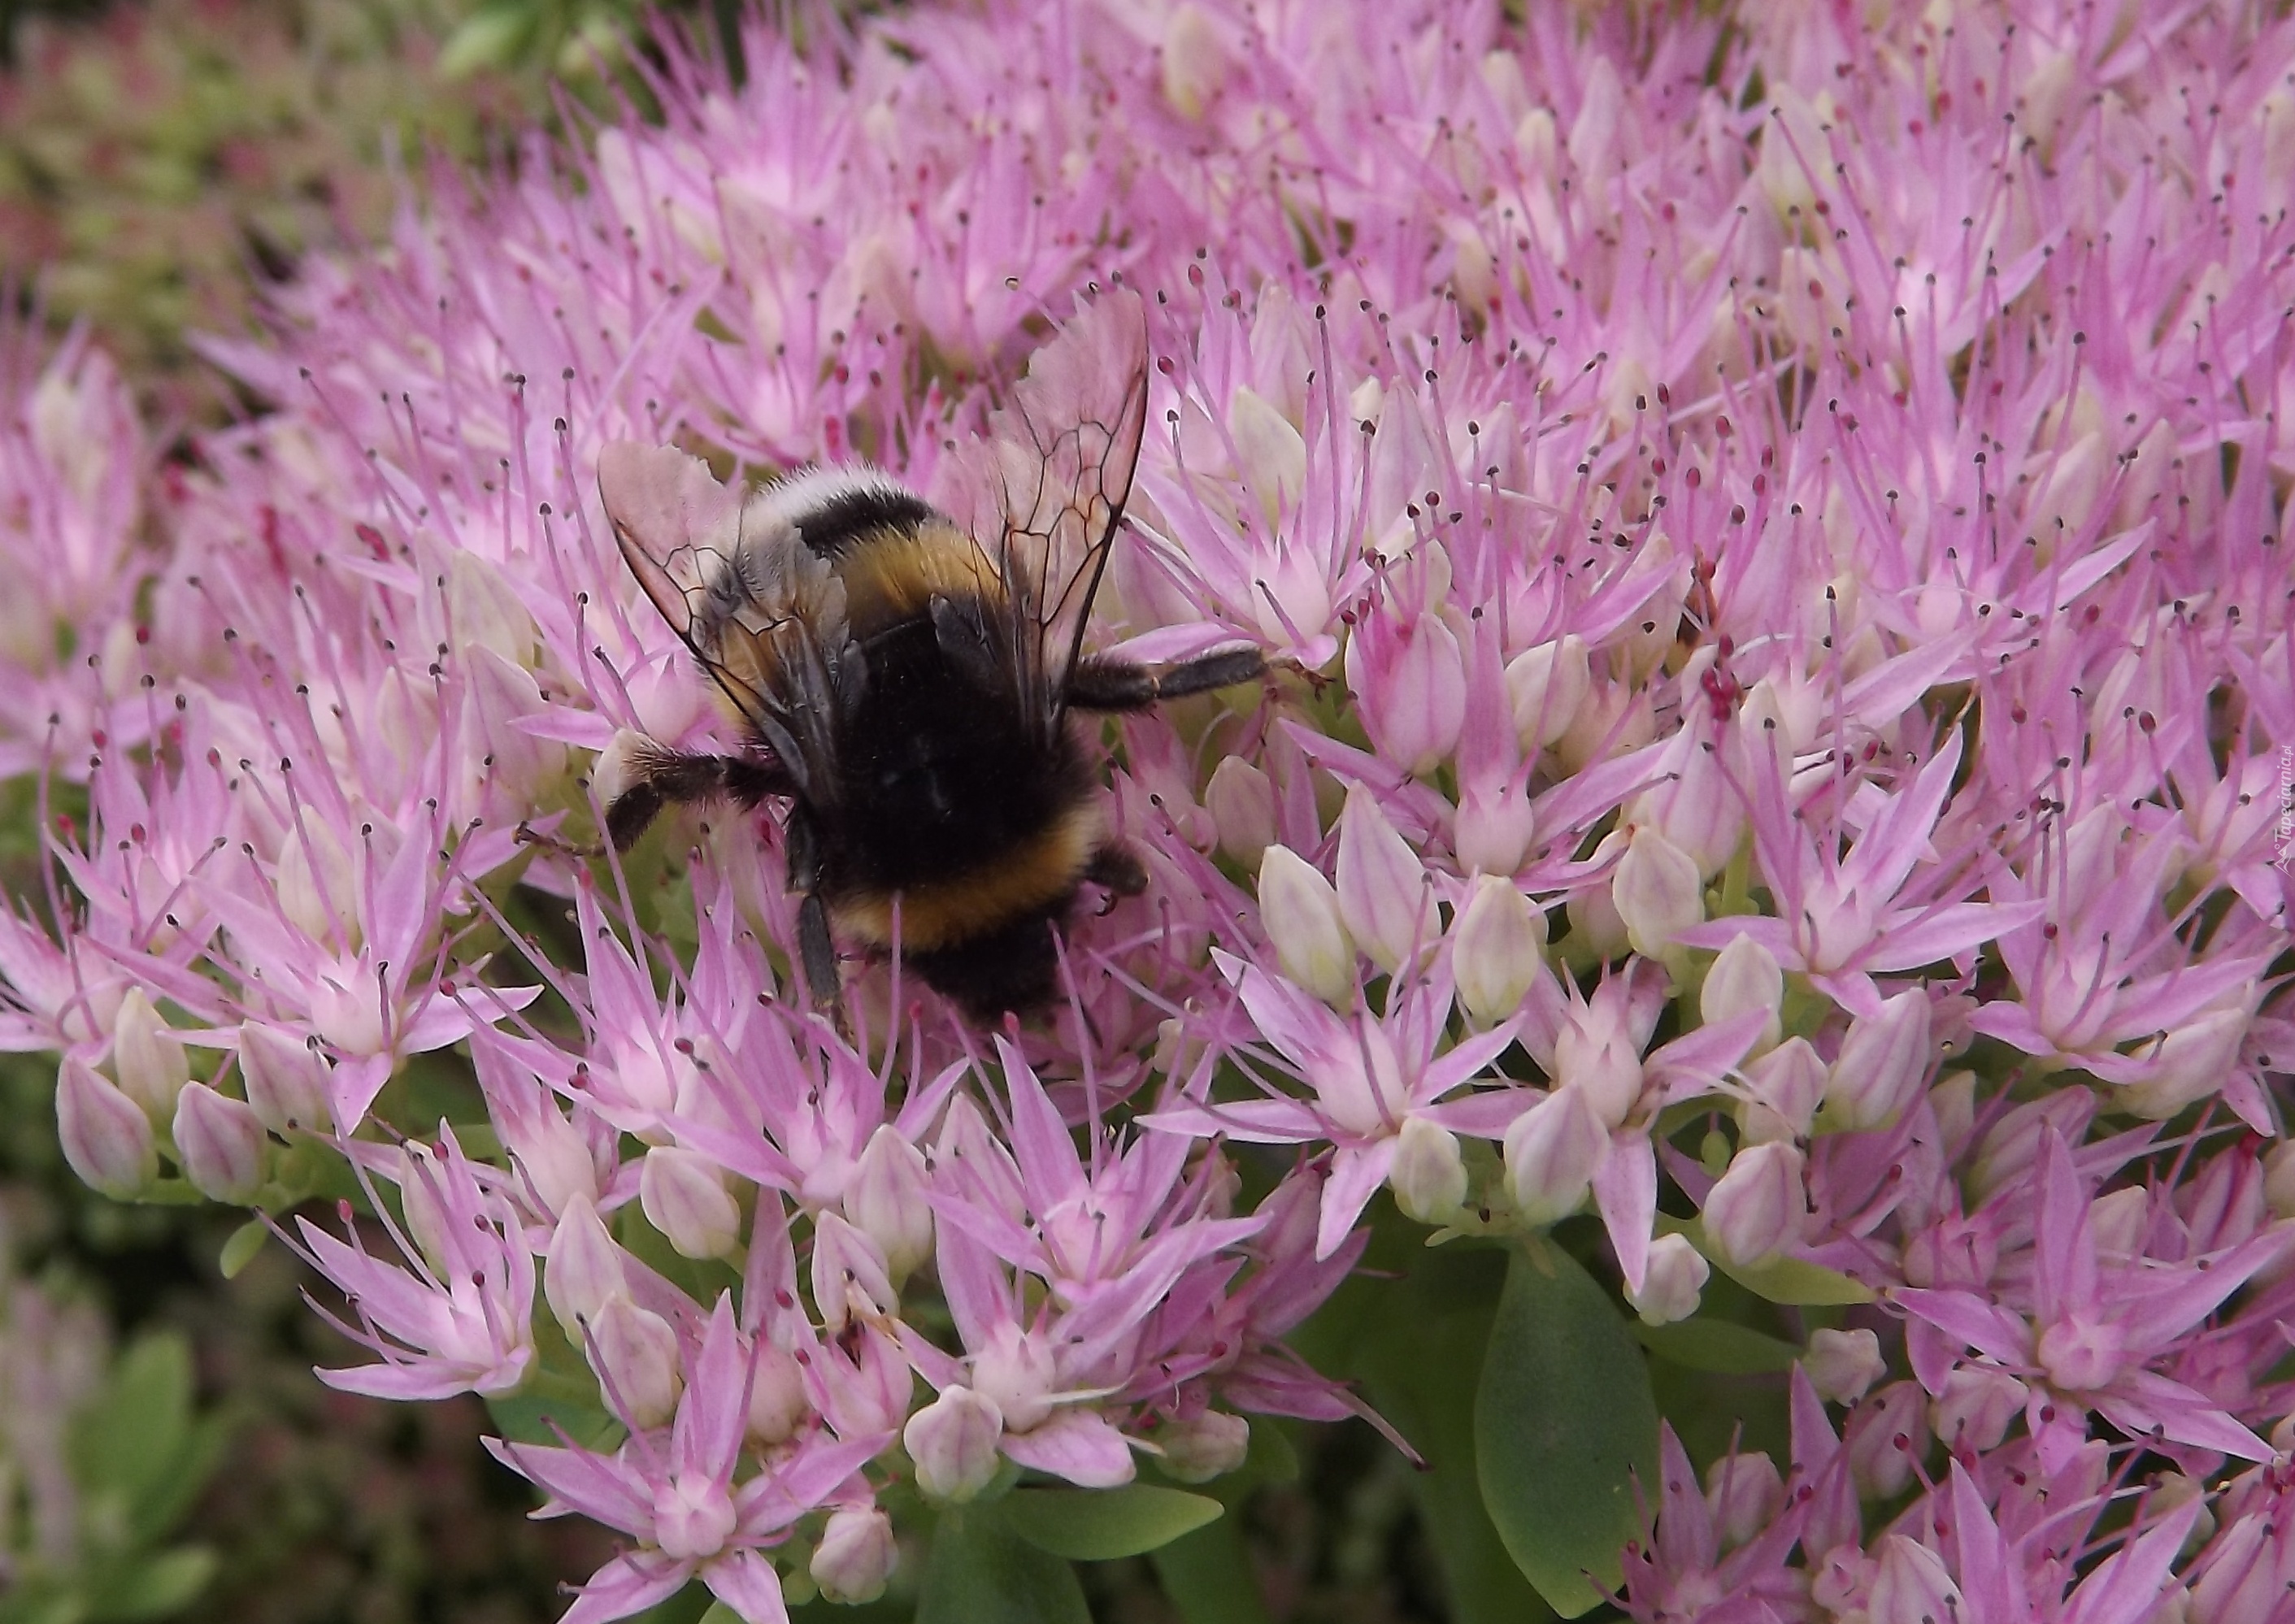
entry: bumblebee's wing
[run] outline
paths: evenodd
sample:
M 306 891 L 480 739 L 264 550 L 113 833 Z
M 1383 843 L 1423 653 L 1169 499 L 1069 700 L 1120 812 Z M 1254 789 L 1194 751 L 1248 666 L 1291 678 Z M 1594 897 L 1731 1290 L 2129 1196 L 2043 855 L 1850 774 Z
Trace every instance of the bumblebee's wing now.
M 617 442 L 600 450 L 599 489 L 623 557 L 645 592 L 742 719 L 751 723 L 804 796 L 819 804 L 833 787 L 835 722 L 856 697 L 862 676 L 860 657 L 845 630 L 842 586 L 785 524 L 755 535 L 739 495 L 717 482 L 701 460 L 672 448 Z
M 989 501 L 975 502 L 973 535 L 996 551 L 991 560 L 1004 586 L 1009 613 L 1002 653 L 1023 714 L 1049 736 L 1061 725 L 1068 673 L 1080 655 L 1085 625 L 1131 485 L 1142 439 L 1148 392 L 1146 314 L 1138 293 L 1121 288 L 1105 290 L 1034 355 L 1009 404 L 992 417 L 988 451 Z

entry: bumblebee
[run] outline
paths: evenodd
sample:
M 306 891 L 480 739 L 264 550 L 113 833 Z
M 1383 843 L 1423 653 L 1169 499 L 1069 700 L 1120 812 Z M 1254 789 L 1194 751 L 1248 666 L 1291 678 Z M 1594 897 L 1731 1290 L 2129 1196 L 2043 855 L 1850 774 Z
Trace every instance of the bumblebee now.
M 1145 871 L 1105 828 L 1097 800 L 1097 761 L 1070 712 L 1123 712 L 1260 677 L 1265 663 L 1256 648 L 1223 649 L 1160 670 L 1082 650 L 1087 621 L 1131 488 L 1144 428 L 1148 385 L 1145 314 L 1136 293 L 1107 291 L 1038 353 L 1009 405 L 995 415 L 965 526 L 873 468 L 813 468 L 766 485 L 743 501 L 677 449 L 609 444 L 599 458 L 600 493 L 627 567 L 729 705 L 746 737 L 739 755 L 695 754 L 654 745 L 628 754 L 624 785 L 606 812 L 608 839 L 626 850 L 666 804 L 724 797 L 749 810 L 781 799 L 803 972 L 816 1002 L 832 1002 L 838 990 L 837 938 L 901 959 L 976 1022 L 1041 1008 L 1056 991 L 1055 930 L 1088 880 L 1123 894 L 1142 889 Z

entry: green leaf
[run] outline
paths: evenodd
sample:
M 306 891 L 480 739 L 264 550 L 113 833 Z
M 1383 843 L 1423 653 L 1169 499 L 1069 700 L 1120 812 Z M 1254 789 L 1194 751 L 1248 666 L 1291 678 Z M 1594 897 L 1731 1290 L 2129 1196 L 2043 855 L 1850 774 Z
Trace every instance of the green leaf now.
M 1311 1359 L 1333 1375 L 1359 1377 L 1375 1410 L 1423 1453 L 1427 1469 L 1409 1474 L 1408 1491 L 1440 1563 L 1451 1624 L 1534 1624 L 1549 1616 L 1500 1538 L 1485 1507 L 1476 1470 L 1475 1396 L 1490 1330 L 1506 1277 L 1507 1253 L 1493 1246 L 1463 1241 L 1429 1251 L 1423 1244 L 1425 1228 L 1402 1220 L 1383 1195 L 1373 1205 L 1373 1240 L 1364 1266 L 1401 1277 L 1383 1279 L 1360 1273 L 1301 1328 L 1296 1341 L 1313 1346 Z
M 1707 1318 L 1695 1318 L 1666 1325 L 1652 1326 L 1637 1321 L 1630 1327 L 1633 1335 L 1646 1349 L 1663 1359 L 1692 1369 L 1736 1376 L 1786 1371 L 1799 1359 L 1801 1351 L 1793 1344 L 1739 1324 Z
M 232 1234 L 222 1249 L 219 1259 L 220 1272 L 225 1280 L 233 1279 L 250 1263 L 267 1242 L 270 1233 L 268 1225 L 259 1218 L 243 1224 Z
M 1237 1518 L 1223 1518 L 1156 1549 L 1149 1557 L 1165 1595 L 1186 1624 L 1270 1624 Z
M 1109 1560 L 1147 1554 L 1218 1519 L 1224 1509 L 1217 1499 L 1173 1489 L 1137 1483 L 1110 1489 L 1022 1489 L 1010 1495 L 998 1507 L 1011 1530 L 1037 1548 L 1070 1560 Z
M 192 1357 L 188 1342 L 179 1334 L 158 1331 L 140 1337 L 116 1364 L 105 1395 L 79 1413 L 74 1430 L 75 1450 L 82 1485 L 121 1491 L 131 1500 L 139 1498 L 172 1471 L 189 1437 L 192 1384 Z
M 509 1441 L 555 1446 L 561 1442 L 560 1432 L 582 1448 L 608 1449 L 619 1442 L 622 1430 L 617 1420 L 598 1407 L 594 1392 L 583 1399 L 560 1393 L 527 1390 L 486 1400 L 488 1413 L 500 1434 Z
M 1643 1355 L 1607 1294 L 1574 1259 L 1549 1242 L 1532 1241 L 1514 1256 L 1491 1330 L 1475 1405 L 1476 1460 L 1484 1504 L 1515 1564 L 1544 1599 L 1564 1618 L 1577 1616 L 1602 1602 L 1596 1582 L 1614 1589 L 1621 1579 L 1621 1548 L 1641 1533 L 1633 1482 L 1656 1482 L 1658 1419 Z
M 1874 1293 L 1862 1284 L 1834 1269 L 1800 1259 L 1782 1258 L 1751 1269 L 1732 1264 L 1700 1246 L 1718 1269 L 1759 1296 L 1776 1304 L 1804 1306 L 1843 1306 L 1873 1302 Z
M 1092 1624 L 1082 1590 L 1069 1562 L 1033 1547 L 1017 1537 L 991 1507 L 944 1514 L 935 1534 L 916 1615 L 916 1624 Z
M 208 1585 L 217 1567 L 216 1554 L 203 1546 L 184 1546 L 157 1554 L 110 1576 L 89 1599 L 87 1616 L 91 1620 L 134 1620 L 158 1618 L 182 1611 Z

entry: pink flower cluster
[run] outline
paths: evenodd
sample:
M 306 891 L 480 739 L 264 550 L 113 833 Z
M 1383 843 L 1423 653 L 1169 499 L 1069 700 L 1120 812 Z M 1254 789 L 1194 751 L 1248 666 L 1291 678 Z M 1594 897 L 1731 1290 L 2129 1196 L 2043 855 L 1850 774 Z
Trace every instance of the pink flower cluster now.
M 745 1619 L 778 1619 L 788 1593 L 872 1597 L 894 1558 L 886 1484 L 960 1503 L 1019 1467 L 1090 1487 L 1233 1469 L 1253 1412 L 1335 1417 L 1351 1406 L 1280 1340 L 1352 1268 L 1374 1195 L 1444 1234 L 1519 1234 L 1592 1209 L 1643 1319 L 1687 1319 L 1716 1266 L 1774 1295 L 1814 1277 L 1878 1302 L 1866 1328 L 1817 1332 L 1795 1381 L 1792 1462 L 1667 1455 L 1622 1595 L 1640 1620 L 2266 1620 L 2295 1576 L 2286 1322 L 2295 1311 L 2295 1167 L 2273 1080 L 2288 1071 L 2295 555 L 2282 532 L 2295 463 L 2295 24 L 2232 5 L 1673 9 L 1001 0 L 976 12 L 912 7 L 799 47 L 753 32 L 743 90 L 672 45 L 639 116 L 404 218 L 387 254 L 312 268 L 266 341 L 213 347 L 274 409 L 155 478 L 96 357 L 14 367 L 0 446 L 0 533 L 23 583 L 0 743 L 88 806 L 53 836 L 63 930 L 0 916 L 9 1043 L 63 1052 L 58 1112 L 75 1167 L 122 1196 L 167 1182 L 279 1210 L 347 1159 L 397 1255 L 296 1224 L 375 1360 L 331 1379 L 391 1397 L 577 1391 L 617 1423 L 612 1449 L 504 1442 L 507 1464 L 632 1541 L 568 1617 L 619 1618 L 699 1577 Z M 971 1033 L 893 965 L 849 965 L 842 1026 L 804 1000 L 777 826 L 724 812 L 611 866 L 578 858 L 632 733 L 698 747 L 727 738 L 686 653 L 625 576 L 593 494 L 601 445 L 677 440 L 757 470 L 869 456 L 926 487 L 1087 279 L 1151 293 L 1150 428 L 1096 642 L 1162 660 L 1245 639 L 1313 673 L 1248 699 L 1124 719 L 1107 808 L 1150 884 L 1065 934 L 1069 1004 L 1038 1028 Z

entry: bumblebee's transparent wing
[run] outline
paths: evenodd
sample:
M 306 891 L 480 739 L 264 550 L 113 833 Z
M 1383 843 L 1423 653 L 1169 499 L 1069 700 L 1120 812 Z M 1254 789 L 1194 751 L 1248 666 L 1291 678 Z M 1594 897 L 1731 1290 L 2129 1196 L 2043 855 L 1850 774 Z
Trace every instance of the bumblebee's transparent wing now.
M 645 592 L 742 719 L 751 724 L 804 795 L 817 804 L 834 788 L 834 727 L 862 681 L 860 658 L 845 631 L 842 587 L 784 524 L 772 535 L 749 535 L 739 496 L 716 481 L 702 461 L 675 449 L 617 441 L 600 450 L 599 490 L 624 559 Z
M 1002 652 L 1024 715 L 1049 735 L 1061 725 L 1068 673 L 1079 656 L 1086 623 L 1131 485 L 1144 428 L 1148 388 L 1145 312 L 1138 293 L 1121 288 L 1104 290 L 1036 354 L 1009 404 L 992 417 L 986 469 L 989 489 L 973 502 L 973 535 L 996 553 L 992 561 L 1003 584 L 1009 612 Z

